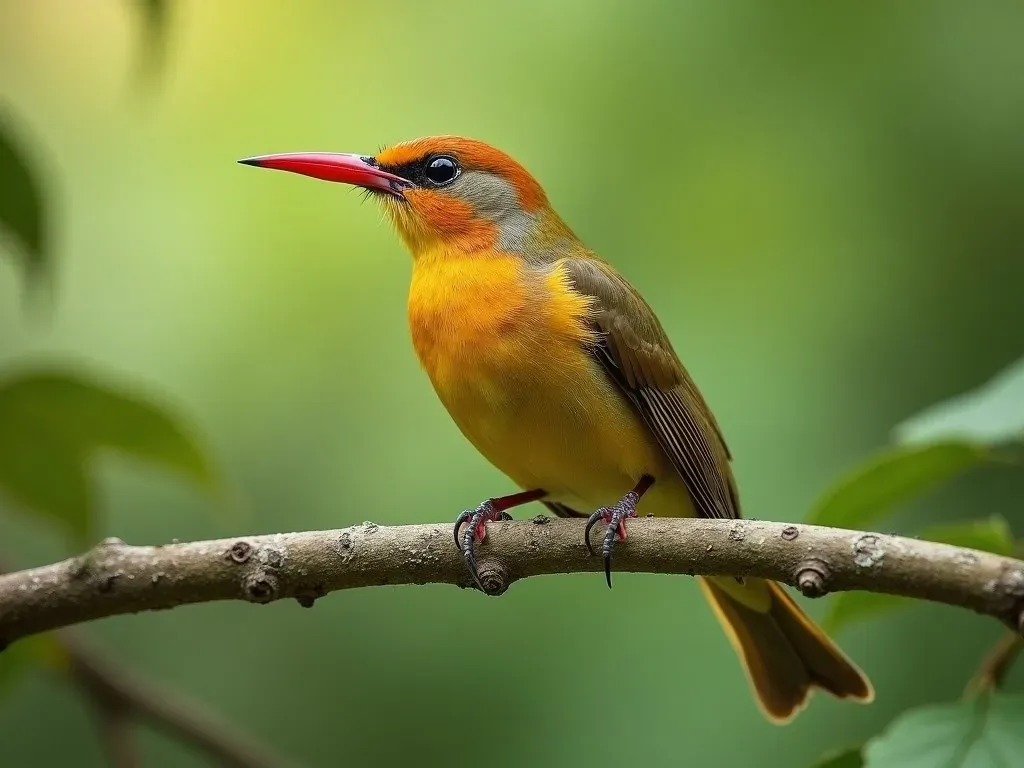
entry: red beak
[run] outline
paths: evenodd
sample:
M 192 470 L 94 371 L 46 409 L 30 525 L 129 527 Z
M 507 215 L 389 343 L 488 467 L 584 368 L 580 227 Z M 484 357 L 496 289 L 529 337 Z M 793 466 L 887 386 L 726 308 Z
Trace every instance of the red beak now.
M 238 160 L 239 163 L 259 167 L 286 171 L 329 181 L 346 183 L 373 191 L 382 192 L 401 198 L 403 190 L 414 186 L 410 181 L 378 168 L 375 158 L 353 154 L 329 153 L 287 153 L 261 156 Z

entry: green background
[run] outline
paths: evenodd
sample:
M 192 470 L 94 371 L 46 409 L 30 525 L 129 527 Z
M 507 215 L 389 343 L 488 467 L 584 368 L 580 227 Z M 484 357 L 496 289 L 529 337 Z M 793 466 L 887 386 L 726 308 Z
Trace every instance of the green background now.
M 125 1 L 0 0 L 0 106 L 47 180 L 55 220 L 56 300 L 53 314 L 25 313 L 14 262 L 0 261 L 0 372 L 46 360 L 69 360 L 137 385 L 185 413 L 200 430 L 240 501 L 235 512 L 218 510 L 174 479 L 114 460 L 102 463 L 103 533 L 137 543 L 350 525 L 443 520 L 513 486 L 467 445 L 429 388 L 408 341 L 404 309 L 410 261 L 375 209 L 342 187 L 237 166 L 240 156 L 295 150 L 374 152 L 380 145 L 428 134 L 468 134 L 502 147 L 532 170 L 578 234 L 633 281 L 657 311 L 726 431 L 748 515 L 798 521 L 831 479 L 887 440 L 890 425 L 935 401 L 973 387 L 1021 354 L 1024 323 L 1024 6 L 1015 2 L 543 2 L 186 0 L 171 8 L 166 69 L 148 92 L 133 82 L 140 20 Z M 533 579 L 498 600 L 444 586 L 385 588 L 334 594 L 307 612 L 294 603 L 204 605 L 97 623 L 88 630 L 125 663 L 190 693 L 288 756 L 309 765 L 623 765 L 806 765 L 827 748 L 873 735 L 910 705 L 954 698 L 999 631 L 991 621 L 927 605 L 842 632 L 840 641 L 874 679 L 879 698 L 870 709 L 820 699 L 783 731 L 761 720 L 736 660 L 691 579 L 619 573 L 611 593 L 591 574 Z M 87 704 L 58 678 L 36 672 L 0 700 L 0 761 L 5 765 L 105 765 Z M 894 530 L 997 511 L 1024 529 L 1022 476 L 991 468 L 967 476 L 892 520 Z M 0 542 L 22 567 L 66 556 L 70 545 L 27 516 L 0 515 Z M 159 736 L 146 737 L 147 765 L 202 765 L 195 754 Z M 604 672 L 607 653 L 620 657 L 613 676 Z

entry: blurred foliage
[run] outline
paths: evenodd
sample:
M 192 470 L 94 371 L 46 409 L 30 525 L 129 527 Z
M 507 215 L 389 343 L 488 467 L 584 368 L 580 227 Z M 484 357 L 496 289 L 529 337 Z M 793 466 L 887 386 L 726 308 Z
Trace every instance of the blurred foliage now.
M 843 477 L 816 506 L 808 522 L 854 528 L 871 526 L 897 506 L 935 489 L 945 481 L 999 454 L 996 449 L 1024 437 L 1020 416 L 1023 399 L 1011 396 L 1017 390 L 1024 396 L 1024 358 L 974 392 L 931 407 L 895 428 L 894 433 L 904 444 L 872 458 Z M 900 717 L 882 736 L 869 742 L 863 751 L 851 749 L 824 760 L 819 766 L 886 768 L 921 766 L 1012 766 L 1011 756 L 1024 754 L 1024 733 L 1012 719 L 1023 713 L 1024 700 L 992 696 L 986 690 L 976 701 L 915 709 Z M 1010 556 L 1016 551 L 1013 535 L 1005 518 L 996 514 L 987 517 L 925 528 L 918 536 L 923 539 Z M 834 633 L 855 621 L 882 616 L 898 608 L 911 606 L 916 602 L 889 595 L 864 592 L 845 592 L 834 596 L 823 624 Z M 954 438 L 970 439 L 978 442 L 950 442 Z
M 138 60 L 136 71 L 142 86 L 150 86 L 152 80 L 158 76 L 165 63 L 168 29 L 170 21 L 171 3 L 166 0 L 127 0 L 137 8 L 143 33 L 140 37 Z
M 809 516 L 808 522 L 827 526 L 861 528 L 873 525 L 900 504 L 909 502 L 986 459 L 988 452 L 984 446 L 958 442 L 939 443 L 899 447 L 887 450 L 841 479 L 836 486 L 816 507 Z
M 986 461 L 1006 462 L 1008 455 L 997 450 L 1024 437 L 1020 411 L 1023 400 L 1007 395 L 1018 389 L 1024 395 L 1024 357 L 975 392 L 935 405 L 897 427 L 893 433 L 905 444 L 885 450 L 846 474 L 817 504 L 807 520 L 813 524 L 868 529 L 898 506 L 928 493 L 950 479 Z M 995 513 L 984 519 L 964 521 L 925 528 L 919 535 L 923 539 L 1007 555 L 1015 554 L 1015 544 L 1007 519 Z M 824 624 L 835 632 L 854 620 L 880 616 L 894 609 L 915 602 L 888 595 L 863 592 L 847 592 L 833 597 Z M 960 435 L 968 435 L 980 442 L 951 441 Z
M 15 241 L 15 248 L 3 249 L 22 261 L 26 280 L 35 281 L 42 277 L 49 268 L 50 254 L 47 207 L 39 180 L 26 153 L 15 138 L 7 114 L 0 114 L 0 245 L 5 241 L 1 238 L 6 234 Z
M 238 175 L 234 158 L 295 147 L 353 151 L 433 132 L 484 137 L 526 162 L 581 236 L 622 270 L 650 299 L 725 426 L 750 514 L 785 520 L 809 505 L 805 490 L 848 468 L 812 508 L 808 521 L 865 528 L 886 520 L 925 537 L 1003 553 L 1023 523 L 1021 472 L 1003 472 L 1024 429 L 1024 358 L 973 393 L 920 410 L 974 384 L 1021 351 L 1024 224 L 1018 210 L 1024 184 L 1022 7 L 998 2 L 831 5 L 689 2 L 521 3 L 496 22 L 493 8 L 465 1 L 316 3 L 298 15 L 287 5 L 145 0 L 78 5 L 0 0 L 0 96 L 15 107 L 0 118 L 0 253 L 37 278 L 53 266 L 59 222 L 62 298 L 51 334 L 31 337 L 0 299 L 0 493 L 46 518 L 0 514 L 0 548 L 24 565 L 68 554 L 43 521 L 57 519 L 89 538 L 110 533 L 143 541 L 226 535 L 205 507 L 154 480 L 91 466 L 96 451 L 112 449 L 171 470 L 209 490 L 224 483 L 170 401 L 196 414 L 234 485 L 246 488 L 259 530 L 331 527 L 372 517 L 396 523 L 433 519 L 509 487 L 463 441 L 429 391 L 408 348 L 399 286 L 408 267 L 373 216 L 330 186 L 262 182 Z M 941 747 L 982 761 L 986 744 L 1021 749 L 1001 723 L 1020 714 L 1018 697 L 989 690 L 967 704 L 932 706 L 960 687 L 994 628 L 931 605 L 896 613 L 907 601 L 856 593 L 830 597 L 829 620 L 845 628 L 844 645 L 869 671 L 881 696 L 869 709 L 821 700 L 784 732 L 762 722 L 714 619 L 678 579 L 626 574 L 611 597 L 583 577 L 531 581 L 495 604 L 444 588 L 363 591 L 333 597 L 313 614 L 218 604 L 90 627 L 128 660 L 176 680 L 311 765 L 346 763 L 450 765 L 454 727 L 462 750 L 499 768 L 537 760 L 560 765 L 803 765 L 836 744 L 863 743 L 906 710 L 881 737 L 831 757 L 831 767 L 882 766 Z M 19 763 L 100 765 L 103 758 L 73 700 L 29 674 L 0 703 L 0 742 Z M 131 67 L 160 94 L 146 119 L 109 102 L 111 74 Z M 594 700 L 636 714 L 628 740 L 592 739 Z M 583 671 L 597 631 L 600 647 L 632 649 L 614 682 Z M 33 638 L 0 653 L 0 679 L 43 654 Z M 173 394 L 146 393 L 93 372 L 105 368 L 134 371 Z M 146 751 L 153 765 L 194 765 L 172 742 L 153 740 Z M 43 369 L 20 362 L 41 352 L 91 362 Z M 482 700 L 466 703 L 466 680 L 450 672 L 471 665 Z M 93 510 L 93 474 L 105 474 L 104 515 Z M 854 620 L 886 615 L 885 630 L 860 631 Z M 67 202 L 57 223 L 51 212 L 55 186 Z M 2 297 L 21 290 L 0 271 Z M 875 451 L 895 421 L 895 429 L 896 444 Z M 173 5 L 174 53 L 165 56 Z
M 959 474 L 988 460 L 1006 461 L 1007 457 L 995 450 L 1002 446 L 1024 440 L 1024 358 L 1020 358 L 979 389 L 931 407 L 896 427 L 894 433 L 903 445 L 885 451 L 847 474 L 818 503 L 808 518 L 809 523 L 842 527 L 868 527 L 895 507 L 922 495 Z
M 861 768 L 864 764 L 861 747 L 852 747 L 828 753 L 822 760 L 815 764 L 814 768 Z
M 980 768 L 1008 768 L 1020 764 L 1020 757 L 1024 752 L 1024 730 L 1020 727 L 1024 719 L 1024 697 L 989 692 L 969 701 L 918 708 L 898 717 L 882 736 L 868 743 L 864 751 L 865 765 L 871 768 Z
M 897 426 L 895 432 L 900 442 L 919 444 L 954 438 L 996 445 L 1011 441 L 1024 440 L 1024 356 L 978 389 L 932 407 Z
M 93 377 L 54 368 L 39 368 L 0 380 L 0 495 L 26 511 L 47 516 L 71 530 L 79 547 L 86 544 L 96 536 L 95 496 L 89 474 L 97 452 L 112 450 L 175 472 L 211 493 L 219 488 L 211 462 L 185 426 L 161 405 L 146 401 L 142 396 L 99 381 Z

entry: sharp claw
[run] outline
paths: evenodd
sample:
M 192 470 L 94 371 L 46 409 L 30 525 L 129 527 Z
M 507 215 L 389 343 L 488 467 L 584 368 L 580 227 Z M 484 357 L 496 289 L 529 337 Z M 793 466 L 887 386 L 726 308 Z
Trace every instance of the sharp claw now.
M 482 592 L 486 592 L 479 577 L 477 570 L 477 565 L 474 554 L 471 548 L 465 551 L 464 554 L 465 561 L 475 584 L 480 590 Z
M 590 534 L 593 528 L 603 517 L 604 513 L 602 509 L 599 509 L 590 516 L 585 527 L 585 542 L 591 556 L 596 556 L 596 552 L 591 544 Z
M 593 527 L 601 520 L 607 522 L 602 542 L 602 552 L 607 585 L 612 588 L 611 567 L 611 559 L 617 534 L 620 540 L 626 540 L 627 530 L 626 525 L 627 519 L 637 517 L 637 505 L 644 494 L 654 482 L 653 476 L 644 475 L 633 490 L 626 494 L 618 503 L 613 506 L 599 508 L 588 518 L 585 528 L 585 543 L 592 557 L 596 555 L 590 536 Z
M 459 530 L 462 524 L 466 522 L 471 518 L 473 513 L 468 510 L 461 513 L 457 518 L 454 525 L 454 529 L 453 533 L 454 537 L 454 541 L 457 547 L 460 547 L 459 536 Z
M 608 524 L 604 533 L 602 550 L 606 556 L 610 556 L 620 521 L 618 511 L 612 513 L 611 519 Z
M 482 592 L 486 594 L 486 591 L 477 573 L 475 560 L 469 567 L 473 581 L 477 588 Z
M 459 547 L 461 550 L 468 569 L 469 570 L 474 582 L 481 591 L 485 591 L 477 573 L 477 565 L 473 546 L 476 528 L 479 523 L 478 517 L 481 513 L 475 513 L 470 516 L 469 523 L 463 535 L 463 539 Z
M 612 511 L 611 518 L 608 522 L 603 540 L 602 551 L 604 556 L 604 560 L 607 584 L 611 589 L 611 558 L 616 534 L 622 524 L 622 512 L 618 508 Z

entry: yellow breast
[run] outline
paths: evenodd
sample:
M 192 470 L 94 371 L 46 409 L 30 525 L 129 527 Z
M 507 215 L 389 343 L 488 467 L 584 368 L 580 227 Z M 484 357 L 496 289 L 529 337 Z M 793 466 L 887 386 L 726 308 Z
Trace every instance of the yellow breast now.
M 556 499 L 591 505 L 611 502 L 631 487 L 640 473 L 653 472 L 662 462 L 658 450 L 632 410 L 584 347 L 595 340 L 589 322 L 590 300 L 573 292 L 560 265 L 540 271 L 513 257 L 500 256 L 454 258 L 449 254 L 435 260 L 421 255 L 415 263 L 409 299 L 409 318 L 415 349 L 438 395 L 463 433 L 487 459 L 521 486 L 548 490 Z

